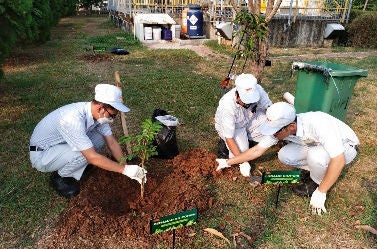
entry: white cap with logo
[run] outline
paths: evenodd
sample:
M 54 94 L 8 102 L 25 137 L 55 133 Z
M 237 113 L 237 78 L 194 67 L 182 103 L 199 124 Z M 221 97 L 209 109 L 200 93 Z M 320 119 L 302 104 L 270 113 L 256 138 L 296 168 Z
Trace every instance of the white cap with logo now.
M 236 77 L 235 84 L 238 93 L 242 102 L 246 104 L 255 103 L 259 101 L 260 97 L 259 91 L 257 89 L 257 79 L 251 74 L 246 74 L 242 73 Z
M 128 107 L 123 104 L 122 94 L 121 90 L 117 87 L 113 85 L 109 84 L 98 84 L 95 88 L 95 100 L 103 103 L 111 105 L 111 106 L 119 111 L 124 112 L 129 112 L 130 110 Z
M 286 126 L 294 121 L 296 117 L 296 112 L 294 106 L 286 102 L 277 102 L 270 106 L 266 111 L 267 121 L 260 126 L 260 132 L 264 135 L 272 135 L 276 133 L 278 131 L 285 126 Z

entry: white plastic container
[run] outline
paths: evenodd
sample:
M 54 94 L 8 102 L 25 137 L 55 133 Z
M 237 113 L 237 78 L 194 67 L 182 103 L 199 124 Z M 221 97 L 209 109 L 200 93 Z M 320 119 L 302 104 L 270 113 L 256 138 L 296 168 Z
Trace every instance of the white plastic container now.
M 162 28 L 158 27 L 154 28 L 153 29 L 153 40 L 161 40 L 161 36 Z
M 173 25 L 171 26 L 172 36 L 173 40 L 174 38 L 178 39 L 180 38 L 181 30 L 181 25 Z
M 152 27 L 144 27 L 144 39 L 147 40 L 153 40 L 153 33 L 152 29 L 153 31 Z

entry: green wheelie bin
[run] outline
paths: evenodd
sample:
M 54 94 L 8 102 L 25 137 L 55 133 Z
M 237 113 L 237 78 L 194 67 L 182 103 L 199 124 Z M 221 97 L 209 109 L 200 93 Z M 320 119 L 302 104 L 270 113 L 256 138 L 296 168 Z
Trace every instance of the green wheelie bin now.
M 343 121 L 345 120 L 347 109 L 349 105 L 353 90 L 358 79 L 367 76 L 367 71 L 365 70 L 345 65 L 328 62 L 312 61 L 314 62 L 294 62 L 292 65 L 292 71 L 298 71 L 298 74 L 296 83 L 294 105 L 298 114 L 299 113 L 313 111 L 323 111 Z

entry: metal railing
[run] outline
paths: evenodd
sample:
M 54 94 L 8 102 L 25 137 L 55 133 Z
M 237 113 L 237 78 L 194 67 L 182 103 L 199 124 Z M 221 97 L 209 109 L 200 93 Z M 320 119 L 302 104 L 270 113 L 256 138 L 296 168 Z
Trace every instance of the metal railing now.
M 125 14 L 146 13 L 164 13 L 176 15 L 180 15 L 183 9 L 190 4 L 197 4 L 202 6 L 204 14 L 207 15 L 212 22 L 219 21 L 232 21 L 235 15 L 233 8 L 229 0 L 108 0 L 108 6 L 109 10 L 121 12 Z M 278 19 L 283 18 L 289 18 L 293 22 L 297 19 L 320 20 L 330 20 L 339 21 L 343 23 L 348 21 L 349 14 L 352 3 L 352 0 L 283 0 L 279 9 L 274 18 Z M 235 5 L 239 7 L 247 6 L 247 2 L 244 0 L 236 0 Z M 261 0 L 261 13 L 265 12 L 266 6 L 266 0 Z

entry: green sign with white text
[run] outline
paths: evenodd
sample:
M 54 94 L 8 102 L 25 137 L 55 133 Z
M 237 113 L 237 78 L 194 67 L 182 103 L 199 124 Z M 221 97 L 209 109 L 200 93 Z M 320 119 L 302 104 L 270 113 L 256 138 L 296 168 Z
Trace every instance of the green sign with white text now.
M 301 175 L 301 171 L 299 170 L 294 170 L 292 171 L 273 171 L 263 172 L 262 179 L 262 183 L 267 184 L 282 184 L 299 183 Z
M 153 234 L 162 232 L 179 228 L 186 226 L 188 226 L 196 223 L 198 214 L 197 209 L 193 209 L 191 210 L 185 211 L 178 213 L 150 220 L 150 233 Z

